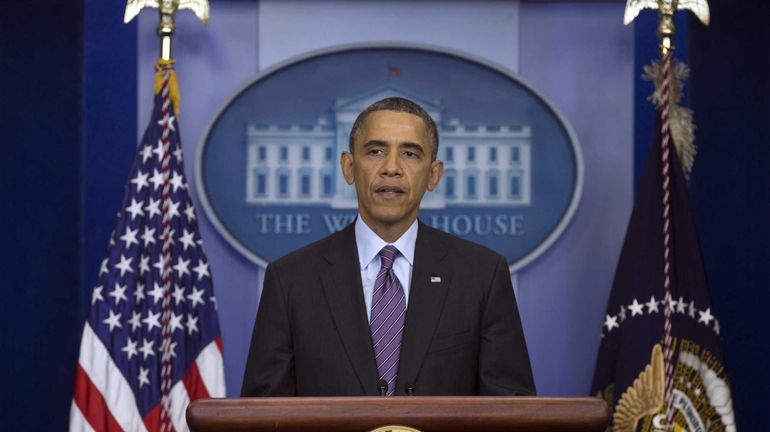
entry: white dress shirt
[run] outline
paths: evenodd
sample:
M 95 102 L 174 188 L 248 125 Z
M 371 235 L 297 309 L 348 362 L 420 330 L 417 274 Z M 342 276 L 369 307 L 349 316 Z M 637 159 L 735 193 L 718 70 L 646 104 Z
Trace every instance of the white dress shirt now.
M 408 306 L 409 292 L 413 266 L 414 252 L 418 229 L 417 219 L 398 240 L 392 243 L 386 242 L 367 226 L 359 213 L 355 225 L 355 235 L 360 266 L 361 277 L 366 308 L 367 319 L 370 319 L 374 285 L 381 266 L 379 252 L 386 246 L 390 244 L 396 247 L 399 251 L 392 268 L 404 291 L 406 308 Z

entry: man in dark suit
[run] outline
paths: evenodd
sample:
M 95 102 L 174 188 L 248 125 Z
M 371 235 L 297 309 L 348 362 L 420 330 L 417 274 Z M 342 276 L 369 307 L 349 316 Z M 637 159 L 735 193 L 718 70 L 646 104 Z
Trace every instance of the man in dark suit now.
M 281 258 L 268 266 L 242 387 L 241 396 L 446 395 L 534 395 L 535 389 L 525 341 L 505 259 L 491 250 L 431 228 L 417 220 L 420 202 L 426 190 L 433 191 L 443 175 L 443 163 L 437 159 L 438 133 L 434 122 L 421 107 L 403 98 L 388 98 L 371 105 L 358 116 L 350 133 L 350 151 L 341 155 L 341 169 L 348 183 L 356 186 L 359 214 L 356 222 L 339 232 Z

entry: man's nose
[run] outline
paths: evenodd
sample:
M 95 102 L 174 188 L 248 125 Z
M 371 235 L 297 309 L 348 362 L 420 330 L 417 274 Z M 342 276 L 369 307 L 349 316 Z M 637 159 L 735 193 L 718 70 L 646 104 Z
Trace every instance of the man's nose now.
M 385 158 L 383 165 L 382 174 L 390 176 L 400 175 L 402 172 L 401 160 L 397 151 L 393 152 L 388 152 Z

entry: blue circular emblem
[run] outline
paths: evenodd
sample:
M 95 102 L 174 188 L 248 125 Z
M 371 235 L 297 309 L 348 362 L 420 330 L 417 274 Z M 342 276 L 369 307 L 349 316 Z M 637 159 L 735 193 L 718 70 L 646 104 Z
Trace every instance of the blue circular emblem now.
M 206 131 L 196 159 L 197 188 L 206 213 L 223 237 L 246 257 L 261 266 L 285 254 L 351 224 L 357 213 L 355 190 L 345 182 L 339 168 L 339 155 L 348 148 L 348 134 L 357 115 L 370 104 L 385 97 L 402 96 L 419 103 L 437 122 L 440 140 L 438 158 L 444 161 L 445 173 L 437 190 L 425 193 L 419 218 L 427 224 L 494 249 L 508 258 L 512 272 L 526 265 L 547 249 L 565 228 L 577 208 L 582 188 L 582 159 L 579 145 L 568 123 L 544 97 L 512 73 L 502 68 L 461 54 L 417 46 L 364 46 L 324 50 L 267 69 L 235 94 L 216 115 Z

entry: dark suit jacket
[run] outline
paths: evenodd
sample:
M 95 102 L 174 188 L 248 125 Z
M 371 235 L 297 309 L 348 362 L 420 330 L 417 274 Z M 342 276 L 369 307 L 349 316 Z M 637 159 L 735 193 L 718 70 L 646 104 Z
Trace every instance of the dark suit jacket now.
M 529 359 L 512 288 L 508 266 L 503 257 L 482 246 L 465 241 L 420 223 L 416 242 L 411 284 L 395 395 L 405 395 L 407 387 L 412 387 L 415 395 L 533 395 L 535 391 Z M 349 396 L 378 394 L 378 376 L 364 302 L 354 228 L 353 223 L 341 231 L 279 259 L 268 266 L 241 391 L 242 396 Z M 432 282 L 431 277 L 439 277 L 441 282 Z

